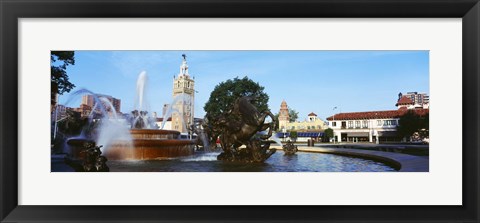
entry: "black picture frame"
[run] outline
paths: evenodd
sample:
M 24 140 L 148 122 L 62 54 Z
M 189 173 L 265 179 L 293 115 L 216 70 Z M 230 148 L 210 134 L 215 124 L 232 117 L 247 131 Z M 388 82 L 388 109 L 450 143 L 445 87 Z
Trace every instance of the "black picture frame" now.
M 1 41 L 0 64 L 1 69 L 0 82 L 1 107 L 0 118 L 0 218 L 2 222 L 171 222 L 298 222 L 479 222 L 479 165 L 480 161 L 478 149 L 479 105 L 480 7 L 478 0 L 298 0 L 164 0 L 145 0 L 141 1 L 129 0 L 112 1 L 76 0 L 0 0 L 1 25 L 0 30 Z M 218 18 L 235 17 L 274 18 L 279 17 L 292 18 L 296 17 L 425 18 L 462 18 L 463 70 L 462 78 L 463 110 L 462 130 L 463 134 L 463 205 L 459 206 L 24 206 L 18 205 L 18 164 L 17 160 L 18 134 L 18 18 L 75 18 L 77 17 L 99 18 L 170 17 L 207 17 Z

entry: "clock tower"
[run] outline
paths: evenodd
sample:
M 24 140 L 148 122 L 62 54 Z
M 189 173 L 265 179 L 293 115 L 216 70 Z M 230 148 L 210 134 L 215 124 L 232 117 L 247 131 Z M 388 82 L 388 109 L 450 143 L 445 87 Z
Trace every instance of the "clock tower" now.
M 188 129 L 191 124 L 193 124 L 194 118 L 194 96 L 195 92 L 194 87 L 194 79 L 191 78 L 189 73 L 188 66 L 185 54 L 182 54 L 183 59 L 182 63 L 180 67 L 180 72 L 176 78 L 174 75 L 173 86 L 173 101 L 172 108 L 174 112 L 172 112 L 172 129 L 184 133 L 188 132 Z
M 283 129 L 287 130 L 287 123 L 289 123 L 289 113 L 287 104 L 285 100 L 283 100 L 281 104 L 281 107 L 279 113 L 279 118 L 278 116 L 279 122 L 279 130 L 282 131 L 283 131 Z

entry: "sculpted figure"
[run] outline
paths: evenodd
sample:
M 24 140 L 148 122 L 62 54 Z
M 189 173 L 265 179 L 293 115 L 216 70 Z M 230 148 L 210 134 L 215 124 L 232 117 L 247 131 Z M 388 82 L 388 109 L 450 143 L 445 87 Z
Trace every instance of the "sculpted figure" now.
M 83 171 L 86 172 L 109 172 L 109 169 L 107 165 L 106 166 L 107 159 L 105 156 L 101 156 L 102 153 L 100 149 L 103 146 L 95 146 L 95 144 L 93 144 L 89 143 L 85 145 L 86 150 L 82 152 L 86 153 L 84 161 L 82 167 L 83 165 Z
M 285 155 L 291 155 L 295 154 L 298 150 L 297 146 L 295 146 L 289 139 L 286 144 L 282 146 L 283 150 Z
M 252 97 L 245 96 L 236 99 L 232 109 L 229 113 L 216 118 L 214 121 L 209 120 L 210 127 L 209 131 L 219 133 L 220 137 L 220 143 L 223 150 L 223 153 L 218 156 L 218 160 L 229 161 L 254 162 L 262 162 L 269 158 L 275 151 L 274 149 L 270 150 L 270 142 L 266 140 L 272 136 L 272 132 L 275 127 L 275 116 L 269 111 L 258 111 L 256 107 L 251 103 L 256 99 Z M 265 119 L 269 116 L 273 121 L 266 124 Z M 261 135 L 256 135 L 260 132 L 268 130 L 267 134 Z

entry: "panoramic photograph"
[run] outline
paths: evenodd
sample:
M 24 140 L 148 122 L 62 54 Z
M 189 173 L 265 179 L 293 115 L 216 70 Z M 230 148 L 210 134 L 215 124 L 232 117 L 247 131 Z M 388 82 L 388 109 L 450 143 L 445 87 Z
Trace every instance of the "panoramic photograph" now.
M 50 107 L 51 139 L 51 172 L 429 172 L 429 51 L 384 50 L 380 51 L 342 51 L 251 50 L 191 51 L 187 50 L 123 51 L 78 50 L 74 51 L 51 51 L 51 102 Z

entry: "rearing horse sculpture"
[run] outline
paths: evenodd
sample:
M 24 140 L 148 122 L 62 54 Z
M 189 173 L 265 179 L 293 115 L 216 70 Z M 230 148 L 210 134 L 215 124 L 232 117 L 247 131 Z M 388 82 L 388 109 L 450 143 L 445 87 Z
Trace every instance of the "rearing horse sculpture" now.
M 272 132 L 275 127 L 275 123 L 276 121 L 274 116 L 269 110 L 260 112 L 258 110 L 252 103 L 255 99 L 252 97 L 245 96 L 237 99 L 236 100 L 231 111 L 227 116 L 219 117 L 215 125 L 221 128 L 222 132 L 220 136 L 221 144 L 224 152 L 217 158 L 221 160 L 236 161 L 261 162 L 265 160 L 273 154 L 276 150 L 271 150 L 268 154 L 269 142 L 265 141 L 267 139 L 272 136 Z M 256 133 L 268 130 L 268 134 L 255 137 Z M 265 123 L 265 119 L 269 116 L 273 121 L 269 123 Z M 238 150 L 242 145 L 246 145 L 246 149 Z

